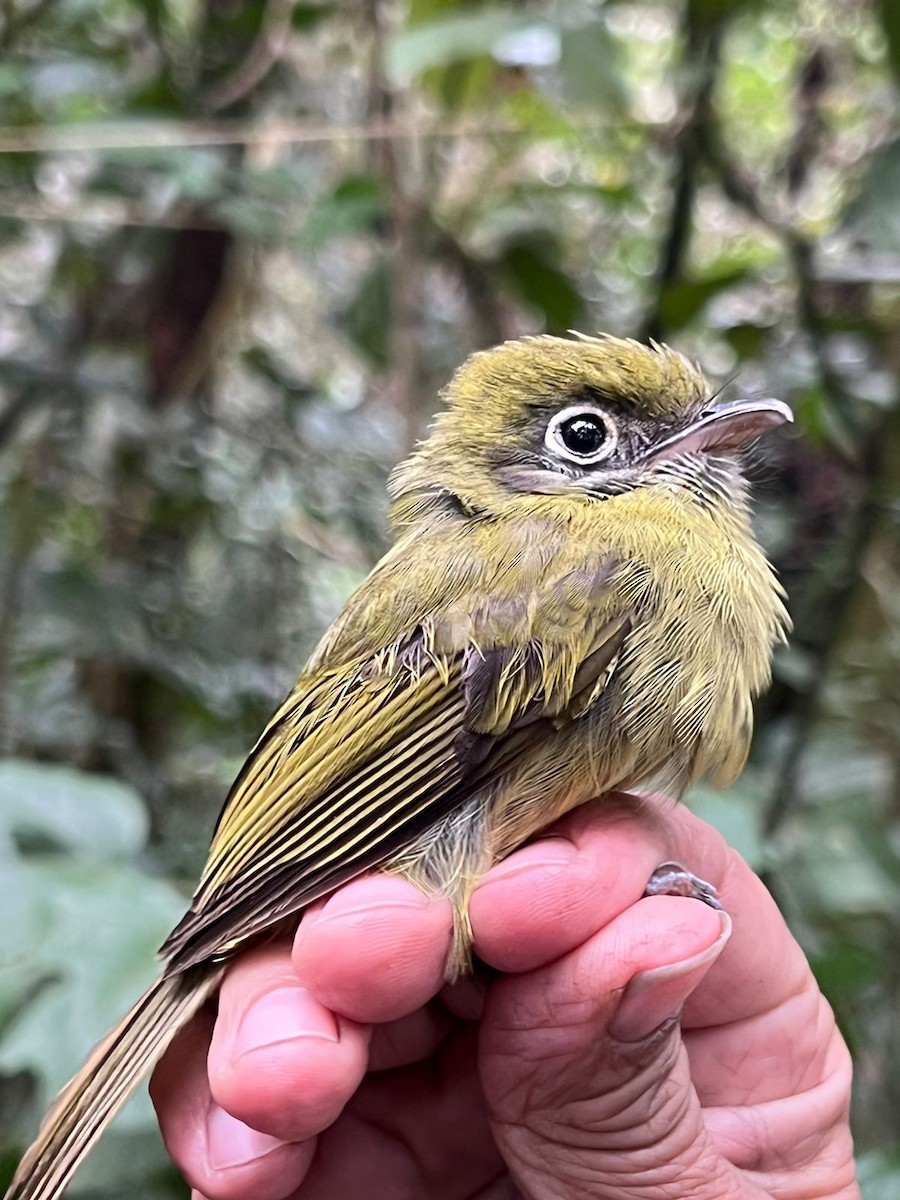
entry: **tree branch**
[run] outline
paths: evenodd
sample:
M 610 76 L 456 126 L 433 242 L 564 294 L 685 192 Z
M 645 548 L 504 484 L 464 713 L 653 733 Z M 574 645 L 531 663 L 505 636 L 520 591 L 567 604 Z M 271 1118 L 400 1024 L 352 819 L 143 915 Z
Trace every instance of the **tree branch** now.
M 771 837 L 779 830 L 800 796 L 803 761 L 815 728 L 827 680 L 831 650 L 840 639 L 840 631 L 847 618 L 853 596 L 862 575 L 862 566 L 875 539 L 883 507 L 886 483 L 893 469 L 893 448 L 900 439 L 900 405 L 894 405 L 875 424 L 865 440 L 860 458 L 860 473 L 867 483 L 844 538 L 844 560 L 830 589 L 826 619 L 820 626 L 822 631 L 813 646 L 814 670 L 810 686 L 800 693 L 793 707 L 793 725 L 763 822 L 765 835 Z
M 58 0 L 39 0 L 29 8 L 16 9 L 11 0 L 7 0 L 2 6 L 3 25 L 0 29 L 0 53 L 8 52 L 21 34 L 44 18 L 55 5 Z
M 244 60 L 223 80 L 211 89 L 202 106 L 206 111 L 215 113 L 229 107 L 245 97 L 263 80 L 282 57 L 289 37 L 293 12 L 296 0 L 268 0 L 258 34 Z
M 840 561 L 813 636 L 806 639 L 813 660 L 812 683 L 794 700 L 790 735 L 763 822 L 766 835 L 774 836 L 799 798 L 802 765 L 815 725 L 828 675 L 829 658 L 860 577 L 861 565 L 871 544 L 881 505 L 882 484 L 890 460 L 888 452 L 900 414 L 896 405 L 874 423 L 862 440 L 852 416 L 854 399 L 830 359 L 827 345 L 829 324 L 817 294 L 813 243 L 783 214 L 765 202 L 754 184 L 732 159 L 713 113 L 707 122 L 697 127 L 700 153 L 716 177 L 725 196 L 775 235 L 783 244 L 794 275 L 798 326 L 807 337 L 822 385 L 858 448 L 852 464 L 865 485 L 846 528 Z
M 398 144 L 392 139 L 373 144 L 373 151 L 378 154 L 387 189 L 391 240 L 390 271 L 390 290 L 389 387 L 394 403 L 404 419 L 406 448 L 411 448 L 419 433 L 418 389 L 420 372 L 419 352 L 419 331 L 421 282 L 419 205 L 408 191 Z M 385 37 L 380 0 L 366 0 L 365 9 L 371 40 L 369 76 L 369 117 L 388 122 L 394 118 L 397 99 L 384 71 Z
M 693 214 L 701 155 L 701 130 L 712 118 L 712 100 L 718 77 L 722 31 L 722 25 L 701 23 L 690 7 L 687 13 L 683 68 L 694 81 L 692 91 L 682 99 L 675 142 L 675 162 L 672 200 L 667 231 L 662 241 L 659 266 L 656 276 L 656 293 L 642 327 L 642 339 L 662 339 L 665 335 L 663 312 L 666 293 L 671 284 L 681 277 L 693 229 Z
M 490 275 L 481 262 L 474 258 L 451 232 L 432 223 L 436 251 L 443 258 L 456 274 L 464 290 L 473 320 L 475 345 L 482 347 L 491 346 L 506 339 L 510 335 L 507 326 L 503 306 L 498 302 Z

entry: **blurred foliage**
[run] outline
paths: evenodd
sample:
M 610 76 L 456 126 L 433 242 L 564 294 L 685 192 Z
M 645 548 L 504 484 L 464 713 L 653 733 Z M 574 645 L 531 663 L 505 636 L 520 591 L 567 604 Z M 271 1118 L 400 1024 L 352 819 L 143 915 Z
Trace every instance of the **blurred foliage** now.
M 146 980 L 152 950 L 178 915 L 227 785 L 263 722 L 342 600 L 385 546 L 383 478 L 420 433 L 452 368 L 472 349 L 524 331 L 579 329 L 671 338 L 728 387 L 782 395 L 796 407 L 798 433 L 773 441 L 755 470 L 760 532 L 787 585 L 797 628 L 761 712 L 749 771 L 727 796 L 700 791 L 694 801 L 765 874 L 832 1000 L 857 1061 L 856 1130 L 867 1198 L 900 1196 L 900 775 L 900 414 L 896 381 L 900 340 L 900 132 L 896 122 L 900 21 L 894 0 L 531 0 L 492 5 L 454 0 L 304 4 L 283 0 L 8 0 L 0 16 L 0 721 L 0 882 L 7 907 L 0 939 L 0 1173 L 9 1168 L 44 1099 Z M 75 1185 L 100 1196 L 181 1194 L 138 1104 Z

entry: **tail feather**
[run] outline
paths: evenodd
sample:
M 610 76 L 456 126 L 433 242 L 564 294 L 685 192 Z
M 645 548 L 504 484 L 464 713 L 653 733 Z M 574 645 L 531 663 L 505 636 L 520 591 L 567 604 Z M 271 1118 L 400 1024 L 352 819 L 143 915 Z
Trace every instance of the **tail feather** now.
M 80 1162 L 141 1081 L 161 1057 L 175 1035 L 219 985 L 224 969 L 206 967 L 157 980 L 133 1007 L 124 1019 L 98 1044 L 81 1070 L 59 1093 L 42 1126 L 39 1135 L 22 1160 L 4 1200 L 55 1200 L 60 1196 Z

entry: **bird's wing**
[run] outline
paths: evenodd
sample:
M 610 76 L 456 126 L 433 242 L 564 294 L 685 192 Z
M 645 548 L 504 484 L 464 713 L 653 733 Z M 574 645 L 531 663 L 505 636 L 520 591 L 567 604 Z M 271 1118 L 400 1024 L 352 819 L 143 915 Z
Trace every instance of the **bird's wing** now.
M 439 610 L 420 604 L 421 619 L 375 654 L 343 661 L 335 651 L 300 680 L 262 735 L 234 785 L 220 817 L 205 871 L 191 907 L 162 948 L 172 972 L 231 953 L 238 945 L 351 878 L 385 860 L 511 765 L 552 725 L 582 714 L 603 689 L 629 628 L 627 612 L 614 611 L 609 562 L 526 581 L 509 572 L 499 595 L 444 586 L 450 601 Z M 353 610 L 365 611 L 367 583 L 348 607 L 346 644 L 353 646 Z M 422 587 L 422 597 L 442 592 L 437 578 Z

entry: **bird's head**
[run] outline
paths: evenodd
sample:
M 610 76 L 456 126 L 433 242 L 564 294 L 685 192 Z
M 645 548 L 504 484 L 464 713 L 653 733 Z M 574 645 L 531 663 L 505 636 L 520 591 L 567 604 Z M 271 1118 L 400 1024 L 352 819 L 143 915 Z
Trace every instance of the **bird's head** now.
M 684 485 L 700 498 L 742 488 L 736 453 L 768 429 L 791 419 L 790 408 L 775 399 L 717 402 L 702 371 L 669 347 L 603 336 L 567 339 L 541 335 L 512 341 L 472 356 L 457 372 L 444 394 L 447 407 L 418 451 L 395 471 L 391 487 L 402 520 L 412 518 L 440 496 L 451 497 L 466 511 L 492 511 L 507 498 L 551 494 L 604 500 L 651 484 Z

